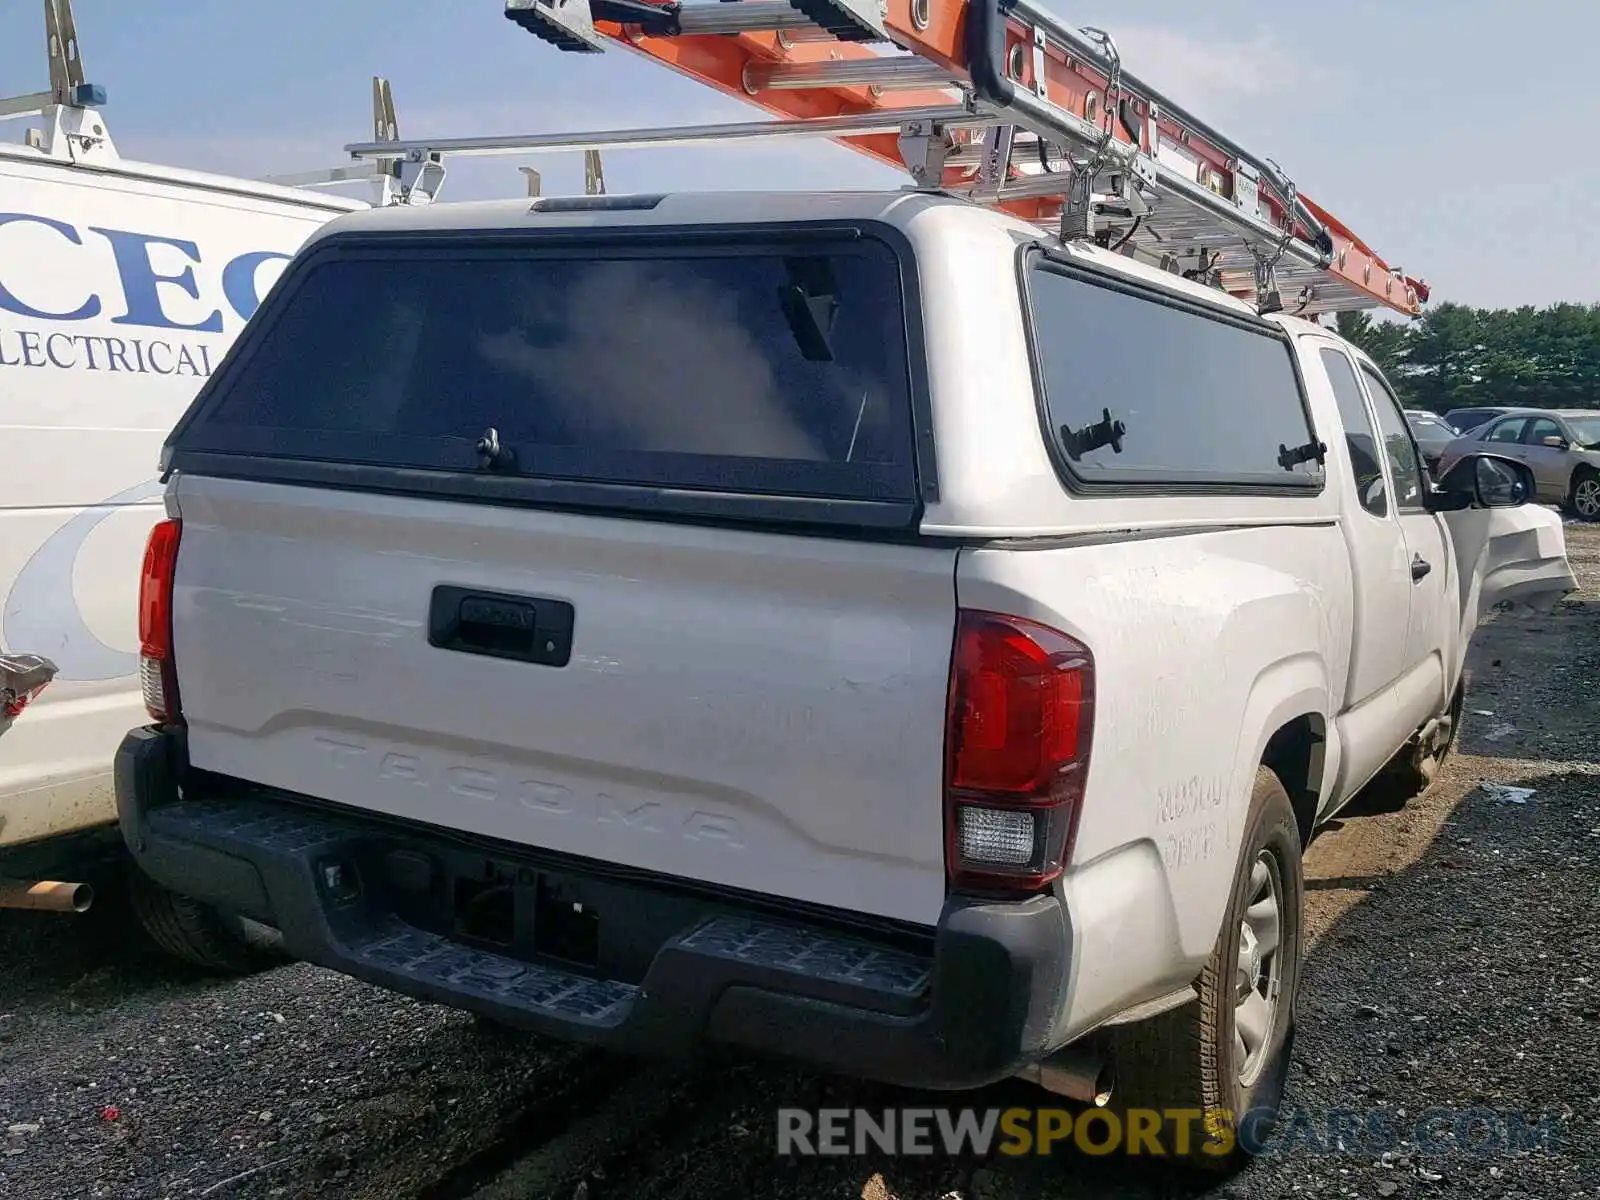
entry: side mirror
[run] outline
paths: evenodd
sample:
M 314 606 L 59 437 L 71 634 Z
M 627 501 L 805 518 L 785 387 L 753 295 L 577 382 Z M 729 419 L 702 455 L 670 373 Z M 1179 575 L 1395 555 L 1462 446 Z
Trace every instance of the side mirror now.
M 1569 449 L 1569 445 L 1564 437 L 1553 435 L 1542 438 L 1542 443 L 1547 447 L 1563 450 Z
M 1435 490 L 1429 495 L 1427 507 L 1432 511 L 1454 511 L 1469 508 L 1496 508 L 1521 506 L 1535 496 L 1535 483 L 1532 473 L 1525 464 L 1498 454 L 1481 453 L 1467 455 L 1455 462 L 1438 480 Z

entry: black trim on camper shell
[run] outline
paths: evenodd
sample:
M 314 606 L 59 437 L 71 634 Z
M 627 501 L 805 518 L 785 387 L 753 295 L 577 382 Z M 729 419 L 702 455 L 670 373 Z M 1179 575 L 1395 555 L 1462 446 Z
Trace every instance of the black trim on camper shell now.
M 878 220 L 717 224 L 487 229 L 356 230 L 325 235 L 296 257 L 169 434 L 163 457 L 163 481 L 176 472 L 254 481 L 429 497 L 499 505 L 572 509 L 616 516 L 794 527 L 798 531 L 914 536 L 924 507 L 940 499 L 919 272 L 911 242 L 898 228 Z M 460 470 L 410 468 L 342 461 L 334 447 L 314 456 L 283 456 L 264 446 L 197 446 L 198 430 L 230 380 L 270 330 L 304 277 L 326 262 L 398 251 L 450 257 L 470 251 L 499 255 L 509 250 L 558 256 L 589 248 L 647 256 L 675 251 L 736 255 L 755 247 L 779 250 L 789 246 L 844 245 L 861 240 L 877 241 L 892 253 L 899 269 L 911 426 L 911 469 L 915 497 L 844 497 L 612 482 Z
M 127 735 L 115 759 L 116 792 L 123 840 L 142 871 L 184 895 L 273 925 L 295 957 L 413 997 L 463 1008 L 537 1033 L 633 1053 L 681 1054 L 708 1040 L 904 1086 L 965 1089 L 1003 1080 L 1052 1051 L 1071 971 L 1073 933 L 1064 901 L 1052 894 L 1007 902 L 950 896 L 931 930 L 794 905 L 515 846 L 281 794 L 189 769 L 181 731 L 144 726 Z M 493 886 L 507 891 L 491 935 L 464 918 Z
M 1311 437 L 1323 440 L 1310 407 L 1304 374 L 1292 337 L 1281 327 L 1262 318 L 1245 316 L 1226 307 L 1169 291 L 1066 255 L 1057 248 L 1032 239 L 1019 245 L 1016 254 L 1016 271 L 1036 409 L 1047 452 L 1063 487 L 1075 495 L 1168 496 L 1263 496 L 1314 499 L 1326 492 L 1328 471 L 1316 476 L 1295 476 L 1282 480 L 1258 476 L 1182 478 L 1178 472 L 1121 473 L 1114 479 L 1090 479 L 1075 471 L 1067 458 L 1049 408 L 1039 336 L 1035 324 L 1029 277 L 1041 263 L 1049 270 L 1090 285 L 1117 292 L 1200 318 L 1268 337 L 1283 344 L 1291 364 L 1302 412 Z

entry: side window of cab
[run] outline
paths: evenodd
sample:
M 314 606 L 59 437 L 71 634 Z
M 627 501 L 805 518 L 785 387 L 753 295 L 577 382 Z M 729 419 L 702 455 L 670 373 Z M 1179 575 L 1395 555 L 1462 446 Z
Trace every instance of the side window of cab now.
M 1379 450 L 1380 440 L 1368 409 L 1354 369 L 1348 356 L 1340 350 L 1329 347 L 1320 351 L 1322 365 L 1332 386 L 1353 470 L 1358 501 L 1364 509 L 1374 517 L 1385 518 L 1389 512 L 1387 486 Z
M 1396 496 L 1397 507 L 1403 510 L 1419 510 L 1423 503 L 1423 472 L 1413 433 L 1404 417 L 1401 403 L 1381 374 L 1364 361 L 1361 367 L 1382 434 L 1384 446 L 1389 459 Z

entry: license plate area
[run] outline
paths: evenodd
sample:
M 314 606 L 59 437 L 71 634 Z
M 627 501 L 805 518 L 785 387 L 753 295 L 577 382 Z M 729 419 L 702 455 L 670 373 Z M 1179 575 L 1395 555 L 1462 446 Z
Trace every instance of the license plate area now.
M 527 954 L 577 967 L 595 970 L 599 961 L 600 913 L 576 882 L 543 872 L 510 871 L 500 870 L 490 863 L 480 875 L 457 875 L 452 882 L 452 932 L 459 941 L 489 950 Z
M 591 876 L 438 845 L 371 846 L 361 871 L 372 892 L 371 902 L 410 925 L 471 947 L 527 962 L 554 965 L 595 978 L 640 983 L 662 946 L 718 910 L 704 900 L 632 883 Z
M 555 959 L 592 967 L 597 964 L 599 952 L 600 914 L 596 907 L 582 898 L 583 890 L 572 883 L 543 873 L 537 877 L 533 936 L 535 952 Z

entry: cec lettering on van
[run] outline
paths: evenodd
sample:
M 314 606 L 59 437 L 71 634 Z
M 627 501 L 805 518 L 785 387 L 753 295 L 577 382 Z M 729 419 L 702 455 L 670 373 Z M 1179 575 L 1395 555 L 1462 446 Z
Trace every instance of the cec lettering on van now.
M 195 268 L 203 262 L 198 244 L 185 238 L 100 226 L 80 227 L 40 214 L 0 212 L 0 367 L 120 372 L 204 378 L 216 367 L 219 347 L 193 335 L 221 333 L 251 317 L 276 271 L 261 270 L 270 264 L 279 269 L 290 255 L 274 250 L 255 250 L 237 254 L 220 266 L 218 296 L 205 295 Z M 107 271 L 31 272 L 25 284 L 19 277 L 30 258 L 47 255 L 59 263 L 64 256 L 97 255 L 113 270 L 118 289 L 86 287 L 85 280 L 107 275 Z M 90 322 L 118 327 L 118 333 L 84 332 L 74 327 Z

